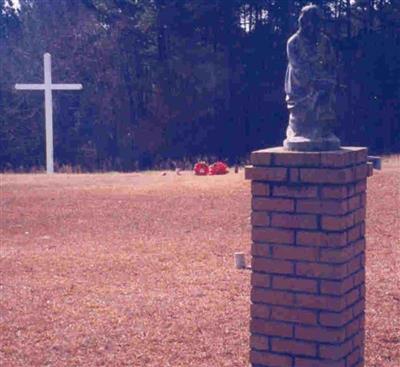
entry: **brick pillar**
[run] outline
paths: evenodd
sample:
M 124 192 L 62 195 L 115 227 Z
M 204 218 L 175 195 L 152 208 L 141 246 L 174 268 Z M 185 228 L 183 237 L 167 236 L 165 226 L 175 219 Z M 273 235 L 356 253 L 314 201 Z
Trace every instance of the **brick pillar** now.
M 253 166 L 246 167 L 246 179 L 252 180 L 252 253 L 250 345 L 250 362 L 253 367 L 364 367 L 364 362 L 365 256 L 366 179 L 369 172 L 367 164 L 367 150 L 363 148 L 343 148 L 339 151 L 327 152 L 290 152 L 277 147 L 253 152 L 251 159 Z

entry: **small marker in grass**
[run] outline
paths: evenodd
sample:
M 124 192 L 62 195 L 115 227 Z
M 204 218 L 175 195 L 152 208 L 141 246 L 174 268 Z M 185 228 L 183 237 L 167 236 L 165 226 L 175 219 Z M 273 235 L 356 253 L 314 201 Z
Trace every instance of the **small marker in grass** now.
M 243 252 L 237 252 L 233 254 L 235 255 L 234 256 L 235 264 L 236 269 L 245 269 L 246 267 L 246 265 L 245 256 Z

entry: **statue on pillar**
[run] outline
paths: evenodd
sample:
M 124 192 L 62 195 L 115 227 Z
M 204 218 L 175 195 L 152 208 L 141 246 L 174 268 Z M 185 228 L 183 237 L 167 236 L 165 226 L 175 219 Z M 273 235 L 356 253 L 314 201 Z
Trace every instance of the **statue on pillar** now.
M 287 137 L 283 144 L 285 148 L 292 151 L 313 151 L 336 150 L 340 148 L 340 141 L 332 132 L 334 122 L 336 121 L 335 106 L 336 64 L 335 55 L 329 38 L 323 34 L 321 29 L 323 19 L 321 9 L 314 5 L 307 5 L 301 11 L 299 19 L 299 30 L 289 39 L 287 44 L 288 64 L 285 81 L 286 100 L 289 113 L 289 122 L 287 130 Z

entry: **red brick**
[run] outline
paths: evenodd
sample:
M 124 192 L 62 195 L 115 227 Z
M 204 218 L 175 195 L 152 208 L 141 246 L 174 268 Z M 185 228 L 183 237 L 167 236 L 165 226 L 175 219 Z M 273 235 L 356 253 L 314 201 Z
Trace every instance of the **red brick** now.
M 277 354 L 273 354 L 264 352 L 251 351 L 250 354 L 250 363 L 255 364 L 258 366 L 279 367 L 292 367 L 292 357 Z
M 365 222 L 366 214 L 366 209 L 367 208 L 363 207 L 354 212 L 354 225 L 362 223 L 364 220 Z
M 287 353 L 288 354 L 294 355 L 317 356 L 317 345 L 314 343 L 301 342 L 293 340 L 281 339 L 276 338 L 272 338 L 271 345 L 271 350 L 275 352 Z
M 264 211 L 273 211 L 294 212 L 294 200 L 278 198 L 253 197 L 252 202 L 252 206 L 253 210 Z
M 355 189 L 355 184 L 351 183 L 353 184 L 349 184 L 348 187 L 348 197 L 354 196 L 356 194 Z
M 320 327 L 316 327 L 295 325 L 295 338 L 297 339 L 314 341 L 318 342 L 337 343 L 343 342 L 345 339 L 345 331 L 342 329 L 335 329 Z
M 348 200 L 348 209 L 349 211 L 353 211 L 359 208 L 360 208 L 361 204 L 361 196 L 359 195 L 355 195 L 357 196 L 354 196 L 349 199 Z
M 347 294 L 346 294 L 345 298 L 346 306 L 348 306 L 352 305 L 358 300 L 362 297 L 360 297 L 360 292 L 358 288 L 353 290 Z
M 366 180 L 364 180 L 357 182 L 357 184 L 355 186 L 355 192 L 357 193 L 361 193 L 365 192 L 367 188 L 366 184 Z
M 348 200 L 327 200 L 299 199 L 296 204 L 296 212 L 301 213 L 329 214 L 332 215 L 342 215 L 348 212 Z
M 269 226 L 270 224 L 270 217 L 268 213 L 266 212 L 257 212 L 253 211 L 251 215 L 251 224 L 254 226 Z
M 251 277 L 251 284 L 252 286 L 268 288 L 271 284 L 271 276 L 267 274 L 252 272 Z
M 367 149 L 363 147 L 343 147 L 339 150 L 326 152 L 321 152 L 321 159 L 323 155 L 329 161 L 336 159 L 339 163 L 342 162 L 343 156 L 346 160 L 345 164 L 348 165 L 359 163 L 366 162 L 367 158 Z
M 354 163 L 354 159 L 352 154 L 348 152 L 340 151 L 335 151 L 331 152 L 323 152 L 321 155 L 321 166 L 324 167 L 345 167 L 350 165 Z
M 361 284 L 365 283 L 365 269 L 361 269 L 361 270 L 357 272 L 357 273 L 353 275 L 354 285 L 355 286 L 361 285 Z
M 266 183 L 262 182 L 252 181 L 251 186 L 252 195 L 255 196 L 269 196 L 270 194 L 270 186 Z
M 365 253 L 361 253 L 363 254 L 360 254 L 361 260 L 360 258 L 361 268 L 365 268 L 366 264 L 366 258 Z
M 353 244 L 354 250 L 354 255 L 358 255 L 364 252 L 365 250 L 365 238 L 361 238 L 363 239 L 359 240 Z
M 354 167 L 354 176 L 355 180 L 361 180 L 366 178 L 368 174 L 368 165 L 364 164 L 361 164 L 361 165 Z
M 259 288 L 253 287 L 251 291 L 251 301 L 257 303 L 257 302 L 262 303 L 274 305 L 294 305 L 294 295 L 289 292 L 273 290 L 269 290 L 264 288 Z
M 300 181 L 300 170 L 296 168 L 290 168 L 289 171 L 289 181 L 295 183 L 301 182 Z
M 258 167 L 246 166 L 245 169 L 245 179 L 261 181 L 269 181 L 273 182 L 286 181 L 287 177 L 287 168 L 271 167 Z
M 342 263 L 350 260 L 354 255 L 354 246 L 350 245 L 345 247 L 337 249 L 327 248 L 322 248 L 320 251 L 320 261 L 322 262 L 333 263 L 333 264 L 338 263 Z
M 365 330 L 365 313 L 363 313 L 358 316 L 360 319 L 360 328 L 362 331 Z
M 350 148 L 355 150 L 357 155 L 356 158 L 356 163 L 362 163 L 367 161 L 368 151 L 366 148 L 362 148 L 356 147 L 358 148 Z
M 261 228 L 254 227 L 252 230 L 252 240 L 256 242 L 278 243 L 287 244 L 293 244 L 295 238 L 294 231 L 285 229 L 267 228 Z
M 360 158 L 361 157 L 360 152 L 361 152 L 367 149 L 365 148 L 350 148 L 352 147 L 348 148 L 353 150 L 351 151 L 352 155 L 352 163 L 354 164 L 352 165 L 361 163 Z
M 361 205 L 362 207 L 366 207 L 366 205 L 367 197 L 365 191 L 361 196 Z
M 318 285 L 317 281 L 308 279 L 294 278 L 287 277 L 281 276 L 274 276 L 272 280 L 272 287 L 278 289 L 284 289 L 296 291 L 301 291 L 315 293 L 318 289 Z
M 360 224 L 355 226 L 348 231 L 348 242 L 352 242 L 357 240 L 361 238 L 361 226 Z
M 290 260 L 305 260 L 314 261 L 318 260 L 319 250 L 318 248 L 314 247 L 287 246 L 283 245 L 276 245 L 272 247 L 272 254 L 273 258 L 283 259 Z
M 271 307 L 264 304 L 251 304 L 250 311 L 251 316 L 252 318 L 256 318 L 269 319 L 271 314 Z
M 321 228 L 325 230 L 332 231 L 342 231 L 352 227 L 354 224 L 354 215 L 352 213 L 342 216 L 330 216 L 326 215 L 322 216 L 321 221 Z
M 319 232 L 297 231 L 296 242 L 299 245 L 313 246 L 330 247 L 336 247 L 345 246 L 347 243 L 347 232 L 340 233 L 336 233 L 332 232 L 331 233 L 323 232 Z
M 338 295 L 342 295 L 344 294 L 354 286 L 353 283 L 353 277 L 348 277 L 340 281 L 334 281 L 322 280 L 321 283 L 321 292 L 324 294 Z
M 315 359 L 301 358 L 299 357 L 295 359 L 295 363 L 294 366 L 297 367 L 345 367 L 345 363 L 344 360 L 340 361 L 335 361 L 325 360 Z
M 251 158 L 250 156 L 251 162 L 252 164 L 256 166 L 270 166 L 271 164 L 272 159 L 272 155 L 271 153 L 266 151 L 267 150 L 258 150 L 260 151 L 255 151 L 251 153 Z
M 352 338 L 353 342 L 353 346 L 356 347 L 363 347 L 365 342 L 365 335 L 363 331 L 361 331 L 358 333 Z
M 355 179 L 358 180 L 363 180 L 364 178 L 372 176 L 374 169 L 372 163 L 366 163 L 368 164 L 363 164 L 360 166 L 355 167 Z
M 320 345 L 320 357 L 326 359 L 337 360 L 342 358 L 349 354 L 352 350 L 353 348 L 352 343 L 353 345 L 352 340 L 350 340 L 338 345 Z
M 361 315 L 356 319 L 355 319 L 346 326 L 346 336 L 347 338 L 357 333 L 362 329 L 363 323 L 363 315 Z
M 336 279 L 340 279 L 344 278 L 347 274 L 347 269 L 346 264 L 342 265 L 337 265 L 314 263 L 298 263 L 296 267 L 296 274 L 302 276 L 316 278 Z
M 294 322 L 304 324 L 317 325 L 317 313 L 313 311 L 295 308 L 277 307 L 276 306 L 271 308 L 271 319 L 276 320 L 290 322 Z
M 361 267 L 361 254 L 353 259 L 348 263 L 347 264 L 347 272 L 348 274 L 352 274 L 358 271 Z
M 363 299 L 364 297 L 365 299 L 366 291 L 365 283 L 361 285 L 360 288 L 360 295 Z
M 256 257 L 252 256 L 252 267 L 253 271 L 258 271 L 271 273 L 284 274 L 294 274 L 294 264 L 290 261 L 271 259 L 260 257 Z
M 316 198 L 318 195 L 318 190 L 317 186 L 307 186 L 303 184 L 297 185 L 283 186 L 281 185 L 272 187 L 272 192 L 273 196 L 281 197 L 300 198 Z
M 269 338 L 265 336 L 255 335 L 251 335 L 250 338 L 250 347 L 251 349 L 264 350 L 269 350 L 269 341 L 268 343 Z
M 364 253 L 365 253 L 365 238 L 363 238 L 355 242 L 351 243 L 351 246 L 353 250 L 353 256 L 360 255 Z
M 290 322 L 294 322 L 307 325 L 317 325 L 317 316 L 315 312 L 310 310 L 299 309 L 293 308 L 286 308 L 281 307 L 277 308 L 273 308 L 272 311 L 271 318 L 274 320 L 278 320 Z
M 281 322 L 264 320 L 262 319 L 252 319 L 250 323 L 250 330 L 252 333 L 256 333 L 264 335 L 273 336 L 292 337 L 293 333 L 293 326 L 289 324 Z
M 317 217 L 314 215 L 310 215 L 288 214 L 284 214 L 272 213 L 271 221 L 271 225 L 275 227 L 291 228 L 312 229 L 317 229 Z
M 321 195 L 323 199 L 343 199 L 347 198 L 348 195 L 347 190 L 347 186 L 342 185 L 340 185 L 335 186 L 330 186 L 322 187 L 321 191 Z
M 319 323 L 323 326 L 335 327 L 339 327 L 343 326 L 353 319 L 352 308 L 348 308 L 339 313 L 335 312 L 321 312 L 319 318 Z
M 269 257 L 271 256 L 272 252 L 271 247 L 272 249 L 272 246 L 267 244 L 252 243 L 251 248 L 251 252 L 252 256 Z
M 347 366 L 355 366 L 353 365 L 361 360 L 361 352 L 359 348 L 358 348 L 352 352 L 346 359 Z
M 300 178 L 301 182 L 314 183 L 340 184 L 349 183 L 354 180 L 354 173 L 353 169 L 349 168 L 337 169 L 321 169 L 305 168 L 300 170 Z
M 273 155 L 273 161 L 274 165 L 279 166 L 307 167 L 318 167 L 320 164 L 320 153 L 316 152 L 278 152 Z
M 365 238 L 363 238 L 357 241 L 352 243 L 351 246 L 353 250 L 352 255 L 353 253 L 353 256 L 359 255 L 364 253 L 365 251 Z
M 353 316 L 356 317 L 360 315 L 364 312 L 365 312 L 365 298 L 361 299 L 352 307 Z
M 365 222 L 362 222 L 360 225 L 360 227 L 361 237 L 365 236 L 365 232 L 366 228 L 365 226 Z
M 335 297 L 322 295 L 300 294 L 296 294 L 296 305 L 298 306 L 315 309 L 321 310 L 340 311 L 345 307 L 345 303 L 343 297 Z
M 360 256 L 360 268 L 365 268 L 366 264 L 366 257 L 365 252 L 361 252 L 363 253 L 360 253 L 359 258 Z M 353 268 L 352 270 L 354 270 Z

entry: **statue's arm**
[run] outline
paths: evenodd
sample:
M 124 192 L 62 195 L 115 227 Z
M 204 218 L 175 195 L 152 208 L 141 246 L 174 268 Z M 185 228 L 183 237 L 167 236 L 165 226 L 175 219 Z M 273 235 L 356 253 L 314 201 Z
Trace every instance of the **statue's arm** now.
M 296 69 L 302 68 L 305 66 L 306 62 L 301 56 L 301 54 L 297 40 L 294 38 L 290 38 L 287 44 L 287 52 L 288 60 L 292 67 Z
M 303 81 L 307 81 L 311 80 L 311 70 L 310 61 L 305 57 L 305 53 L 301 49 L 299 43 L 295 37 L 292 37 L 287 44 L 287 54 L 289 63 L 296 73 Z

